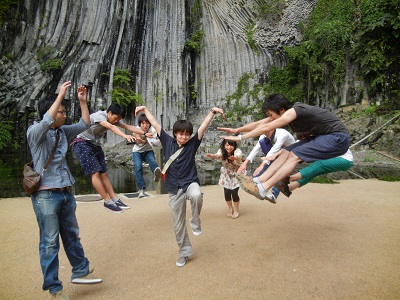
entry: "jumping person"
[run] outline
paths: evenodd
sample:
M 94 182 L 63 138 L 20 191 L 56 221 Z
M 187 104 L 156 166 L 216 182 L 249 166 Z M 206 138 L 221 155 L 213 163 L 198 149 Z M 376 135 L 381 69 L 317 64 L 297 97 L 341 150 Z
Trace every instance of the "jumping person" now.
M 122 137 L 130 142 L 136 141 L 132 135 L 126 134 L 117 127 L 133 132 L 131 133 L 145 134 L 142 130 L 138 129 L 134 126 L 128 125 L 122 122 L 126 112 L 125 107 L 117 103 L 112 103 L 106 111 L 98 111 L 90 115 L 90 128 L 76 137 L 72 144 L 72 148 L 75 155 L 83 169 L 85 175 L 90 175 L 93 186 L 104 200 L 104 207 L 115 213 L 120 213 L 125 209 L 131 208 L 122 202 L 115 193 L 107 173 L 107 166 L 105 160 L 105 155 L 101 145 L 101 138 L 108 130 Z
M 301 103 L 297 103 L 293 104 L 281 94 L 273 94 L 264 101 L 263 107 L 263 111 L 267 111 L 268 117 L 260 121 L 251 123 L 236 129 L 226 128 L 220 128 L 218 129 L 230 133 L 248 132 L 242 135 L 231 137 L 223 136 L 220 138 L 229 138 L 238 141 L 257 136 L 274 129 L 289 125 L 293 131 L 301 133 L 306 132 L 310 133 L 310 136 L 291 145 L 282 150 L 282 153 L 261 176 L 252 178 L 247 178 L 242 175 L 238 174 L 239 180 L 242 182 L 241 187 L 246 191 L 262 200 L 266 199 L 273 203 L 276 203 L 270 196 L 270 189 L 292 173 L 298 164 L 304 161 L 310 163 L 318 160 L 327 159 L 342 155 L 346 152 L 350 144 L 350 138 L 345 126 L 337 116 L 322 108 Z

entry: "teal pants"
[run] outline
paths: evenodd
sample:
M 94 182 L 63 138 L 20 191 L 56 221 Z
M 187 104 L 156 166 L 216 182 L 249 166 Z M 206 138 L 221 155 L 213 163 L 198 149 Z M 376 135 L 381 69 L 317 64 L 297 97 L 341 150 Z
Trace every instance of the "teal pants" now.
M 308 166 L 304 168 L 299 171 L 303 179 L 298 180 L 301 186 L 305 185 L 311 181 L 314 177 L 325 174 L 338 171 L 347 171 L 353 164 L 353 162 L 345 159 L 341 157 L 336 157 L 328 159 L 316 161 Z

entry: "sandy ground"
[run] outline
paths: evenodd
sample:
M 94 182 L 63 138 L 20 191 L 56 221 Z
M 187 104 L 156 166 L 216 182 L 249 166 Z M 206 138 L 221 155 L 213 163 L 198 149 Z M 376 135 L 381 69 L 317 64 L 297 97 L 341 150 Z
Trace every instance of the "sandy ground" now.
M 276 205 L 255 198 L 241 190 L 241 216 L 237 219 L 226 218 L 227 207 L 223 199 L 223 189 L 218 186 L 206 186 L 202 188 L 204 195 L 204 204 L 202 213 L 203 235 L 197 237 L 190 234 L 195 253 L 185 267 L 179 268 L 174 265 L 179 254 L 172 229 L 171 215 L 167 195 L 157 195 L 145 198 L 123 200 L 133 208 L 121 214 L 114 214 L 104 209 L 101 201 L 91 202 L 79 202 L 77 212 L 81 233 L 81 240 L 87 256 L 95 267 L 95 273 L 103 278 L 103 284 L 88 286 L 69 284 L 71 268 L 62 248 L 60 252 L 60 278 L 64 284 L 64 289 L 71 299 L 400 299 L 400 182 L 392 183 L 374 180 L 344 180 L 337 184 L 310 184 L 295 192 L 289 199 L 281 195 Z M 1 245 L 0 270 L 0 299 L 49 299 L 48 293 L 41 290 L 42 280 L 38 252 L 38 228 L 29 198 L 0 199 Z

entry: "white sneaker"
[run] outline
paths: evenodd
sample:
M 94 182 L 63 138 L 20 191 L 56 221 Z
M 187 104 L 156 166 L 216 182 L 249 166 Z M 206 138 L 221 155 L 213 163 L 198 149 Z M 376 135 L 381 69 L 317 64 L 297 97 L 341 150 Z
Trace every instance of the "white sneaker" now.
M 203 232 L 201 230 L 199 231 L 192 231 L 195 236 L 199 236 L 202 235 Z
M 141 198 L 146 196 L 143 189 L 140 189 L 138 194 L 138 198 Z
M 102 282 L 102 279 L 97 277 L 92 274 L 94 273 L 90 273 L 85 276 L 72 279 L 71 282 L 71 283 L 80 284 L 97 284 Z
M 180 257 L 176 262 L 176 266 L 181 267 L 182 267 L 187 263 L 188 259 L 188 257 Z

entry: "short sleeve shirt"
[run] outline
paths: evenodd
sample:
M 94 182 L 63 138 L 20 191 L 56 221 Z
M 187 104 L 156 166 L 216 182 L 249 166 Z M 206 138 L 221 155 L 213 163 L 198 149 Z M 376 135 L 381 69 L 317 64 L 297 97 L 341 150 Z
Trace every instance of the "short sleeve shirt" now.
M 184 146 L 184 148 L 177 158 L 170 165 L 166 173 L 165 187 L 169 193 L 176 194 L 180 188 L 186 191 L 189 185 L 194 182 L 200 183 L 197 173 L 197 170 L 195 162 L 195 157 L 197 150 L 201 143 L 198 137 L 197 131 Z M 162 129 L 160 133 L 160 139 L 164 152 L 164 165 L 168 160 L 179 148 L 179 146 L 174 138 L 170 136 Z
M 318 135 L 329 134 L 335 132 L 343 132 L 347 133 L 347 130 L 345 126 L 339 118 L 325 109 L 315 106 L 308 105 L 303 103 L 295 103 L 293 107 L 296 113 L 296 119 L 288 124 L 294 132 L 309 132 L 314 135 Z
M 90 115 L 90 120 L 91 124 L 90 128 L 77 136 L 77 138 L 85 139 L 85 140 L 90 142 L 98 146 L 101 146 L 101 138 L 105 133 L 108 129 L 100 124 L 100 122 L 104 121 L 108 121 L 107 115 L 107 111 L 99 111 L 95 112 Z M 123 122 L 119 121 L 118 124 L 122 123 Z

